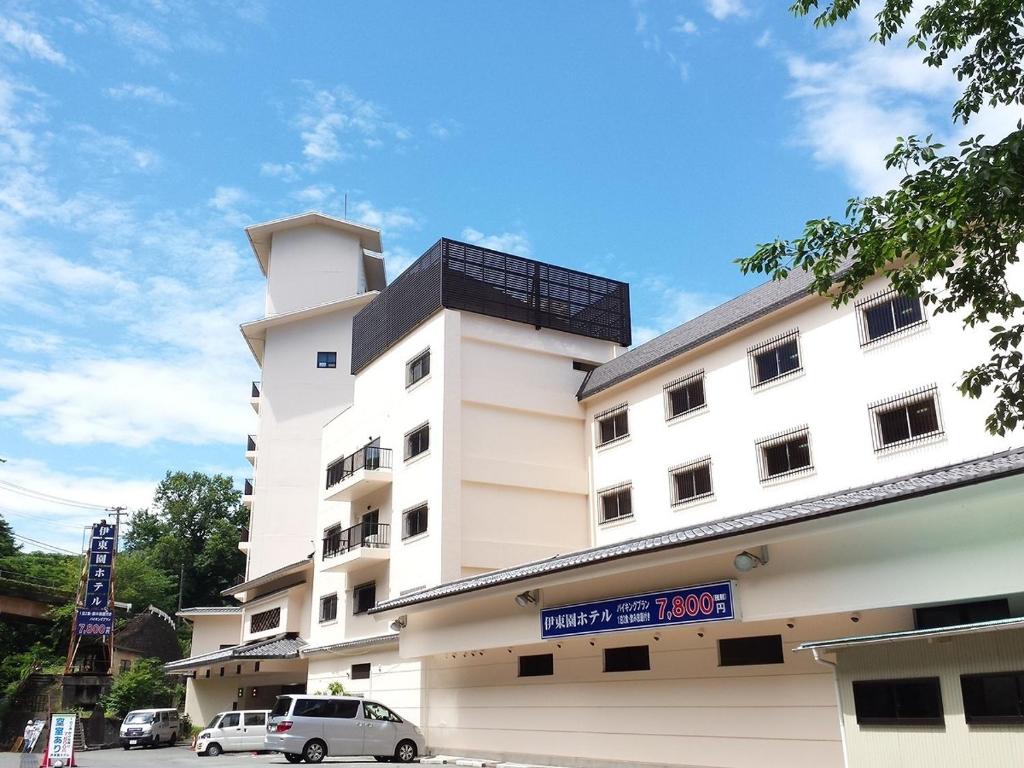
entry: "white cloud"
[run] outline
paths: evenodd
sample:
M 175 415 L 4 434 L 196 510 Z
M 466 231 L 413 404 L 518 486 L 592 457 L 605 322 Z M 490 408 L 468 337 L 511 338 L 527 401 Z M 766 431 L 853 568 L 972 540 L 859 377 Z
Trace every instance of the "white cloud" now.
M 412 137 L 410 130 L 385 118 L 383 110 L 372 102 L 361 98 L 347 88 L 321 89 L 305 83 L 309 93 L 296 122 L 303 144 L 302 153 L 309 169 L 316 169 L 325 164 L 344 161 L 357 152 L 357 146 L 368 147 L 382 146 L 384 137 L 402 142 Z
M 321 184 L 317 185 L 311 185 L 292 193 L 292 197 L 306 204 L 316 207 L 324 207 L 326 203 L 336 198 L 336 190 L 334 186 L 329 184 Z
M 523 232 L 504 232 L 499 234 L 487 235 L 471 227 L 467 227 L 462 230 L 461 237 L 467 242 L 494 250 L 528 257 L 531 253 L 531 244 L 527 235 Z
M 691 20 L 683 16 L 677 16 L 675 24 L 671 27 L 671 31 L 684 34 L 695 34 L 699 31 L 697 25 Z
M 449 118 L 432 121 L 428 127 L 428 131 L 431 135 L 440 140 L 446 140 L 461 133 L 462 129 L 462 125 L 459 121 Z
M 720 21 L 727 19 L 732 16 L 747 16 L 748 10 L 741 0 L 706 0 L 705 5 L 706 11 L 716 19 Z
M 293 165 L 286 163 L 279 163 L 263 162 L 260 167 L 260 175 L 280 179 L 283 181 L 290 182 L 298 179 L 299 175 Z
M 721 304 L 726 299 L 718 294 L 692 291 L 677 288 L 667 279 L 655 277 L 648 277 L 639 281 L 636 285 L 637 292 L 644 297 L 643 306 L 654 310 L 643 323 L 633 327 L 633 342 L 634 346 L 644 343 Z
M 385 267 L 387 278 L 389 282 L 393 280 L 404 271 L 421 255 L 417 254 L 402 246 L 396 246 L 386 250 L 384 254 Z
M 222 211 L 227 211 L 235 208 L 241 203 L 246 201 L 249 198 L 245 191 L 238 187 L 224 186 L 218 186 L 215 190 L 214 195 L 209 199 L 208 204 L 215 209 Z
M 412 212 L 405 208 L 397 207 L 386 209 L 377 208 L 373 203 L 363 200 L 350 204 L 349 217 L 350 219 L 373 227 L 392 232 L 408 229 L 416 229 L 420 224 L 418 217 Z
M 765 29 L 758 37 L 755 41 L 755 46 L 759 48 L 766 48 L 770 46 L 773 41 L 773 35 L 770 29 Z
M 28 30 L 16 21 L 8 18 L 0 17 L 0 40 L 9 46 L 33 58 L 61 66 L 67 66 L 67 61 L 64 55 L 53 47 L 49 41 L 42 35 L 35 31 Z
M 139 147 L 123 136 L 103 134 L 91 126 L 81 125 L 74 127 L 79 136 L 77 143 L 78 148 L 86 154 L 91 155 L 103 161 L 108 167 L 112 165 L 116 168 L 144 172 L 156 171 L 162 162 L 159 154 L 151 148 Z
M 105 92 L 107 96 L 116 100 L 126 100 L 131 99 L 145 102 L 159 106 L 172 106 L 178 104 L 177 100 L 156 86 L 147 86 L 136 84 L 124 83 L 118 86 L 107 88 Z

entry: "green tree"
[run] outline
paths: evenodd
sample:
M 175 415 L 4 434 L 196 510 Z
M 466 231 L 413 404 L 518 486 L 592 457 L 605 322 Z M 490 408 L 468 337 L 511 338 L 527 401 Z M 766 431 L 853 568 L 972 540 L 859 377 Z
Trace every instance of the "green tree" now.
M 101 703 L 108 717 L 121 719 L 130 711 L 134 709 L 172 706 L 178 694 L 178 686 L 162 671 L 162 661 L 152 658 L 142 658 L 134 662 L 130 668 L 116 677 L 109 692 L 101 698 Z
M 1007 266 L 1017 262 L 1024 235 L 1024 121 L 1012 133 L 989 143 L 983 135 L 966 139 L 955 153 L 929 138 L 901 137 L 885 160 L 886 167 L 904 170 L 899 186 L 883 194 L 849 200 L 844 221 L 825 218 L 810 220 L 799 238 L 761 244 L 753 255 L 739 261 L 743 272 L 762 272 L 781 280 L 794 268 L 813 272 L 813 291 L 830 296 L 836 307 L 851 300 L 874 274 L 887 275 L 898 292 L 919 296 L 935 312 L 963 312 L 967 327 L 996 322 L 991 328 L 991 357 L 962 374 L 960 391 L 975 398 L 991 390 L 998 400 L 985 425 L 993 433 L 1003 434 L 1024 418 L 1024 357 L 1019 349 L 1024 332 L 1021 316 L 1024 300 L 1006 281 Z M 924 64 L 937 68 L 949 66 L 964 88 L 952 111 L 952 119 L 966 124 L 985 105 L 1024 105 L 1024 4 L 1019 0 L 931 0 L 917 16 L 910 0 L 886 0 L 876 16 L 877 30 L 870 39 L 882 45 L 905 38 L 907 45 L 922 50 Z M 860 0 L 832 0 L 820 11 L 818 0 L 797 0 L 790 10 L 799 17 L 815 12 L 816 27 L 829 27 L 844 21 L 860 6 Z
M 13 531 L 9 523 L 0 515 L 0 557 L 6 557 L 14 555 L 18 553 L 20 548 L 15 541 L 13 535 Z
M 198 473 L 168 472 L 155 491 L 153 508 L 135 513 L 125 540 L 125 552 L 145 556 L 178 584 L 181 606 L 218 605 L 225 601 L 219 592 L 233 584 L 244 569 L 244 555 L 237 549 L 238 529 L 246 524 L 247 513 L 241 503 L 241 493 L 233 488 L 231 477 Z

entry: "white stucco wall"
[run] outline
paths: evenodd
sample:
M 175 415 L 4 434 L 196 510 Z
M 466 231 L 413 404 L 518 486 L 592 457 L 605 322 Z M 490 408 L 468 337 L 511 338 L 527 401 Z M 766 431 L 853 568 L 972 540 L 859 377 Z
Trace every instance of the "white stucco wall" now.
M 267 274 L 266 315 L 286 313 L 351 296 L 365 291 L 365 279 L 360 242 L 356 236 L 324 225 L 310 225 L 274 232 Z

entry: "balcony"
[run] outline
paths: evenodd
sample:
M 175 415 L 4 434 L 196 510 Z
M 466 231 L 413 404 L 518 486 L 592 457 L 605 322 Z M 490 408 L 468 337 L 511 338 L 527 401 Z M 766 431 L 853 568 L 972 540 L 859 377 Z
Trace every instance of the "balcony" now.
M 247 554 L 250 548 L 249 541 L 249 529 L 246 527 L 240 527 L 238 530 L 239 541 L 237 546 L 240 551 Z
M 248 460 L 250 464 L 255 465 L 257 448 L 256 444 L 255 435 L 251 434 L 247 436 L 247 445 L 245 454 L 245 458 Z
M 244 482 L 242 501 L 244 507 L 251 509 L 253 501 L 253 496 L 254 490 L 252 478 L 248 478 Z
M 351 501 L 381 488 L 392 482 L 392 450 L 371 445 L 367 445 L 350 455 L 332 462 L 327 468 L 326 491 L 326 499 L 334 501 Z
M 253 409 L 256 413 L 259 413 L 261 392 L 260 386 L 262 385 L 257 381 L 252 381 L 251 389 L 250 404 Z
M 339 528 L 329 531 L 322 541 L 322 557 L 326 571 L 349 572 L 361 567 L 389 559 L 390 525 L 376 522 L 362 522 L 343 530 Z

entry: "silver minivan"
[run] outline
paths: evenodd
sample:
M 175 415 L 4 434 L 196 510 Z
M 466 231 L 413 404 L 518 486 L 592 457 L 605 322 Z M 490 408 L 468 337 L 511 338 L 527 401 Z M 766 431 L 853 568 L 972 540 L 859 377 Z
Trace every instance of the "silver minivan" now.
M 422 731 L 414 724 L 404 719 L 382 704 L 361 698 L 341 696 L 283 695 L 278 697 L 268 719 L 265 749 L 283 753 L 289 763 L 318 763 L 328 756 L 371 756 L 380 761 L 391 760 L 408 763 L 423 752 L 425 745 Z
M 266 734 L 266 724 L 269 710 L 224 711 L 215 715 L 205 729 L 199 733 L 196 742 L 196 751 L 199 756 L 217 756 L 224 752 L 237 751 L 260 751 L 265 749 L 264 739 Z
M 133 710 L 127 714 L 119 730 L 119 743 L 126 751 L 135 746 L 154 746 L 164 743 L 172 746 L 176 743 L 180 730 L 179 714 L 175 708 Z

